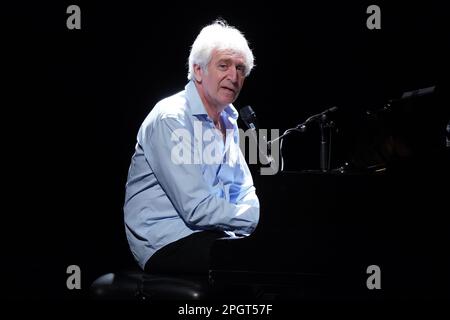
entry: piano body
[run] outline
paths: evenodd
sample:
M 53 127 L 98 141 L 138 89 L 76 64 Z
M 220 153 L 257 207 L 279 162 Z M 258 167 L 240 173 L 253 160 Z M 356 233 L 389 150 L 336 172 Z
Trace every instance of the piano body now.
M 396 112 L 386 112 L 386 108 L 366 118 L 361 131 L 350 133 L 371 144 L 353 143 L 353 148 L 339 169 L 326 171 L 297 168 L 270 176 L 254 174 L 254 179 L 261 205 L 260 223 L 255 233 L 246 238 L 217 240 L 213 248 L 210 279 L 215 285 L 234 286 L 236 293 L 250 290 L 252 297 L 280 299 L 352 299 L 441 298 L 450 296 L 449 269 L 449 226 L 447 222 L 448 206 L 449 150 L 445 146 L 443 136 L 434 137 L 436 122 L 429 124 L 432 130 L 416 123 L 427 117 L 408 114 L 405 118 L 405 109 L 397 106 Z M 370 266 L 379 267 L 381 290 L 368 289 L 367 282 L 372 273 Z M 440 118 L 436 121 L 445 128 L 448 119 Z M 421 132 L 416 132 L 414 128 L 422 128 Z

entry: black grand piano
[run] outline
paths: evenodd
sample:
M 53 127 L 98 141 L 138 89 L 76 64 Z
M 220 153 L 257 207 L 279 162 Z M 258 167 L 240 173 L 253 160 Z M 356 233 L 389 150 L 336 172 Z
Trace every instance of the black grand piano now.
M 287 152 L 283 152 L 286 164 L 284 170 L 274 175 L 261 175 L 255 170 L 254 179 L 261 205 L 261 216 L 258 228 L 249 238 L 219 239 L 213 247 L 210 280 L 216 286 L 230 289 L 234 296 L 280 299 L 373 299 L 446 298 L 450 297 L 449 269 L 449 226 L 447 222 L 448 209 L 449 149 L 445 130 L 449 120 L 448 108 L 436 108 L 435 88 L 431 87 L 404 93 L 400 99 L 391 100 L 378 109 L 369 110 L 357 121 L 358 127 L 351 124 L 346 126 L 352 138 L 343 157 L 324 168 L 322 162 L 315 168 L 297 168 Z M 378 268 L 380 289 L 369 289 L 368 282 L 374 268 Z M 285 144 L 286 149 L 296 143 L 291 137 L 291 145 Z

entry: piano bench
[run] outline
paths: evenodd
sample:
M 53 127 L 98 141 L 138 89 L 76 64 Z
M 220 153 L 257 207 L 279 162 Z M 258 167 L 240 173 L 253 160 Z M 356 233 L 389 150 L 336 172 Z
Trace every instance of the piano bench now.
M 90 288 L 90 295 L 95 300 L 138 300 L 142 301 L 169 300 L 203 300 L 207 298 L 210 290 L 208 282 L 207 276 L 202 277 L 197 275 L 175 275 L 149 274 L 142 271 L 126 271 L 128 272 L 111 273 L 105 274 L 96 279 L 92 284 Z

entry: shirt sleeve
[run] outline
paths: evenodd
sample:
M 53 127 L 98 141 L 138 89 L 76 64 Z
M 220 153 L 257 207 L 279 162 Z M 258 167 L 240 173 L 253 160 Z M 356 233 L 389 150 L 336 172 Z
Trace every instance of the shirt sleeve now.
M 250 171 L 243 155 L 239 148 L 239 170 L 235 171 L 235 176 L 234 178 L 235 182 L 230 191 L 231 193 L 231 198 L 235 200 L 236 204 L 247 204 L 258 208 L 260 207 L 259 200 L 256 194 L 256 190 L 254 186 L 252 177 Z
M 145 156 L 158 181 L 180 216 L 191 229 L 217 229 L 225 231 L 231 231 L 248 234 L 253 232 L 256 227 L 259 217 L 259 206 L 255 206 L 255 202 L 243 197 L 238 203 L 233 204 L 222 198 L 213 195 L 210 188 L 203 179 L 201 165 L 193 162 L 187 163 L 176 163 L 172 157 L 172 153 L 175 147 L 189 153 L 183 156 L 194 160 L 194 138 L 183 124 L 181 120 L 175 117 L 165 117 L 153 122 L 151 129 L 144 132 L 143 145 Z

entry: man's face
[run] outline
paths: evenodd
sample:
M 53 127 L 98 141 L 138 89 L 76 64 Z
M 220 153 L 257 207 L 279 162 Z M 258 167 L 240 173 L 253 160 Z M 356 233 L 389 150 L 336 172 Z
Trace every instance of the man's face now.
M 198 65 L 194 66 L 196 80 L 200 82 L 199 84 L 203 93 L 204 97 L 211 106 L 219 110 L 236 100 L 243 85 L 245 77 L 245 61 L 243 55 L 234 52 L 230 50 L 225 50 L 221 51 L 213 50 L 211 60 L 206 68 L 207 72 L 201 69 Z

